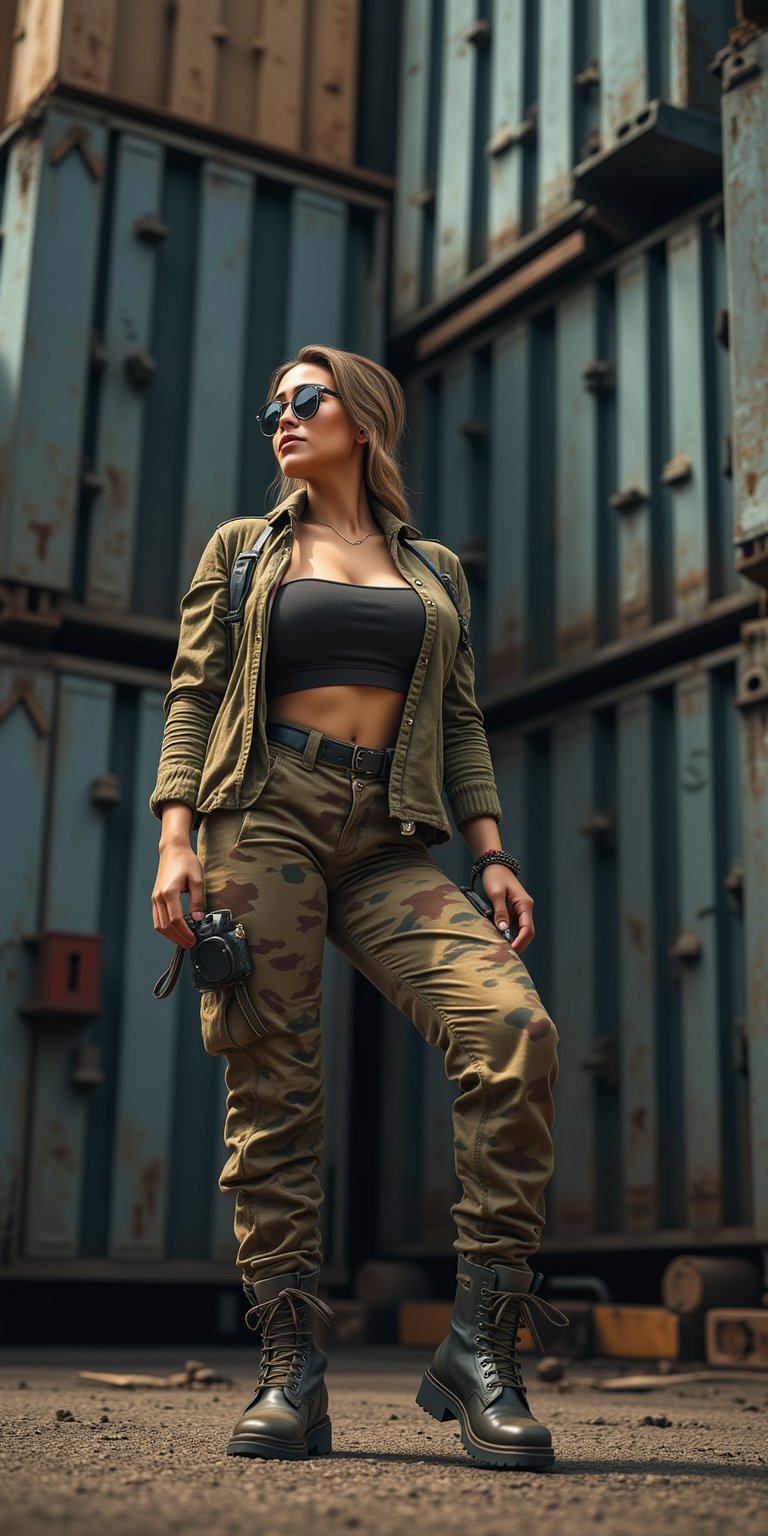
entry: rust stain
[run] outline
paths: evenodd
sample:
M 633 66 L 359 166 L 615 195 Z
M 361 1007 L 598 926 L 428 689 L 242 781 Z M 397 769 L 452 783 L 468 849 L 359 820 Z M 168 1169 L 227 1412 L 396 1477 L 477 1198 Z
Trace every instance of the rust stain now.
M 676 584 L 676 590 L 679 597 L 683 599 L 699 593 L 706 588 L 706 572 L 702 570 L 695 570 L 681 578 Z
M 134 1240 L 139 1242 L 145 1240 L 148 1234 L 148 1230 L 157 1216 L 159 1202 L 158 1198 L 164 1175 L 164 1163 L 161 1158 L 155 1157 L 150 1159 L 138 1170 L 136 1188 L 137 1197 L 132 1207 L 131 1233 Z
M 632 943 L 642 954 L 647 954 L 649 946 L 649 936 L 647 923 L 643 919 L 627 914 L 625 925 Z
M 648 1111 L 646 1106 L 638 1106 L 632 1112 L 630 1119 L 631 1140 L 638 1136 L 643 1139 L 647 1139 L 648 1135 Z
M 562 1200 L 556 1199 L 555 1206 L 555 1226 L 557 1230 L 568 1231 L 588 1232 L 592 1230 L 592 1213 L 586 1203 L 571 1199 Z
M 651 1186 L 626 1186 L 625 1191 L 625 1206 L 628 1218 L 635 1222 L 648 1218 L 653 1212 L 654 1193 Z
M 560 630 L 557 639 L 559 656 L 567 655 L 571 651 L 587 649 L 594 647 L 594 618 L 589 615 Z
M 36 558 L 41 561 L 45 560 L 49 541 L 54 531 L 55 525 L 48 523 L 40 523 L 36 521 L 30 521 L 28 525 L 30 532 L 36 535 Z
M 759 473 L 751 471 L 745 475 L 745 484 L 747 493 L 750 498 L 754 496 L 761 477 Z

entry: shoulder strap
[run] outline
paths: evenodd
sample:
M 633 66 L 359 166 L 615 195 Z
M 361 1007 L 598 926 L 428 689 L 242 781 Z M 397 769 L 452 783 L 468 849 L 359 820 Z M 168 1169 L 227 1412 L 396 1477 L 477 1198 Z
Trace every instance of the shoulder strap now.
M 233 624 L 242 623 L 244 606 L 250 587 L 255 566 L 264 545 L 275 529 L 273 524 L 267 524 L 252 549 L 243 551 L 236 557 L 230 573 L 229 610 L 223 619 L 226 627 L 227 643 L 228 669 L 231 673 L 234 659 L 233 638 Z
M 461 629 L 460 648 L 466 650 L 471 650 L 471 644 L 468 620 L 461 607 L 458 594 L 454 583 L 449 573 L 441 570 L 418 548 L 415 541 L 416 536 L 409 533 L 409 546 L 413 551 L 437 578 L 441 582 L 451 599 L 456 609 Z

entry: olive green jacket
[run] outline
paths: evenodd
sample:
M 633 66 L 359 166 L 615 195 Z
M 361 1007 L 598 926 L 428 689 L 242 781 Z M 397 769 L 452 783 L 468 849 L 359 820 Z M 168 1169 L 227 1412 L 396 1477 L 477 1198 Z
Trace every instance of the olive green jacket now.
M 306 489 L 299 488 L 264 517 L 237 517 L 221 524 L 206 545 L 189 589 L 181 601 L 179 643 L 164 704 L 165 722 L 157 777 L 149 805 L 158 818 L 164 801 L 178 799 L 195 808 L 194 827 L 202 815 L 219 808 L 236 809 L 253 804 L 267 779 L 269 762 L 266 732 L 265 659 L 270 601 L 289 564 L 296 527 L 306 503 Z M 400 820 L 404 835 L 418 829 L 428 843 L 445 843 L 453 834 L 440 796 L 443 786 L 456 824 L 481 814 L 500 821 L 502 813 L 481 711 L 475 697 L 473 652 L 459 649 L 460 628 L 455 606 L 442 585 L 407 544 L 406 527 L 398 516 L 369 494 L 370 511 L 385 534 L 395 567 L 423 598 L 426 616 L 423 641 L 408 690 L 393 754 L 388 789 L 390 815 Z M 229 606 L 229 572 L 238 553 L 252 547 L 267 522 L 275 529 L 256 563 L 231 672 L 228 677 L 225 615 Z M 453 577 L 464 614 L 470 619 L 470 594 L 459 558 L 438 541 L 422 540 L 420 545 L 433 563 Z

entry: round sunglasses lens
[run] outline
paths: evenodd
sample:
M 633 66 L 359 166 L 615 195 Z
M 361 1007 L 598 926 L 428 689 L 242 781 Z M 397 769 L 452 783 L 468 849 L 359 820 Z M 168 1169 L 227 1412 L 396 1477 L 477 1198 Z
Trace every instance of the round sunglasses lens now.
M 260 417 L 261 430 L 265 435 L 270 437 L 274 435 L 277 430 L 279 424 L 281 413 L 279 405 L 276 403 L 268 406 L 264 409 Z
M 320 396 L 315 386 L 306 386 L 299 389 L 292 403 L 294 412 L 299 419 L 307 419 L 314 415 L 318 408 Z

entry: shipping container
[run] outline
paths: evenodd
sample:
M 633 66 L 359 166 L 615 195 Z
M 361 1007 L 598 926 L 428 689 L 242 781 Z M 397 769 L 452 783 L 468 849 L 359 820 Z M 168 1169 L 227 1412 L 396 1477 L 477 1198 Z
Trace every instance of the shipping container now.
M 616 677 L 658 666 L 662 654 L 687 654 L 737 636 L 739 621 L 757 612 L 755 587 L 733 570 L 727 292 L 720 202 L 715 199 L 607 260 L 591 273 L 516 311 L 492 314 L 406 379 L 410 431 L 408 477 L 416 522 L 460 553 L 473 595 L 474 639 L 483 700 L 487 708 L 514 697 L 522 712 L 535 691 L 595 688 L 597 671 Z
M 0 1052 L 4 1066 L 0 1084 L 0 1278 L 153 1278 L 237 1282 L 232 1196 L 217 1187 L 226 1156 L 224 1059 L 204 1053 L 197 995 L 187 963 L 170 998 L 153 999 L 152 986 L 172 958 L 173 947 L 153 930 L 150 896 L 157 868 L 157 825 L 146 811 L 162 737 L 164 680 L 148 671 L 2 646 L 0 650 L 0 746 L 6 802 L 24 811 L 4 818 L 4 867 L 15 872 L 0 890 Z M 348 1282 L 349 1088 L 352 968 L 330 945 L 324 961 L 321 1018 L 326 1066 L 327 1130 L 320 1174 L 327 1195 L 320 1212 L 328 1282 Z
M 702 200 L 721 185 L 719 86 L 709 67 L 734 21 L 731 0 L 677 0 L 664 6 L 648 0 L 404 0 L 391 308 L 395 331 L 409 330 L 427 310 L 464 298 L 475 286 L 487 283 L 501 264 L 516 265 L 575 224 L 598 225 L 609 239 L 622 241 Z
M 752 699 L 744 654 L 731 646 L 632 684 L 596 694 L 588 703 L 545 713 L 489 734 L 503 810 L 502 841 L 522 860 L 521 880 L 534 899 L 535 938 L 522 957 L 560 1034 L 555 1126 L 555 1172 L 547 1191 L 542 1252 L 766 1243 L 768 1239 L 768 1038 L 765 1027 L 765 927 L 768 830 L 765 760 L 768 698 Z M 451 1108 L 456 1091 L 437 1052 L 428 1052 L 396 1011 L 386 1007 L 380 1125 L 403 1127 L 400 1139 L 388 1136 L 379 1161 L 379 1252 L 402 1257 L 443 1253 L 456 1237 L 449 1209 L 461 1190 L 454 1170 Z M 434 852 L 447 874 L 466 879 L 466 852 L 454 842 Z
M 731 377 L 733 408 L 734 526 L 737 568 L 764 586 L 768 586 L 768 235 L 768 184 L 765 161 L 768 138 L 768 32 L 757 32 L 725 52 L 721 62 L 725 201 Z
M 0 579 L 73 600 L 107 628 L 128 614 L 177 624 L 179 602 L 210 533 L 227 517 L 265 510 L 265 491 L 276 470 L 272 445 L 253 424 L 272 369 L 310 339 L 382 358 L 388 229 L 387 200 L 270 170 L 248 158 L 221 158 L 173 135 L 145 134 L 87 112 L 53 106 L 34 131 L 19 133 L 5 146 L 4 240 L 0 260 L 0 469 Z
M 386 0 L 294 0 L 114 0 L 17 0 L 16 6 L 4 0 L 0 8 L 0 81 L 5 123 L 16 121 L 50 89 L 93 98 L 158 120 L 175 119 L 188 130 L 215 133 L 340 168 L 360 166 L 391 174 L 400 6 Z

